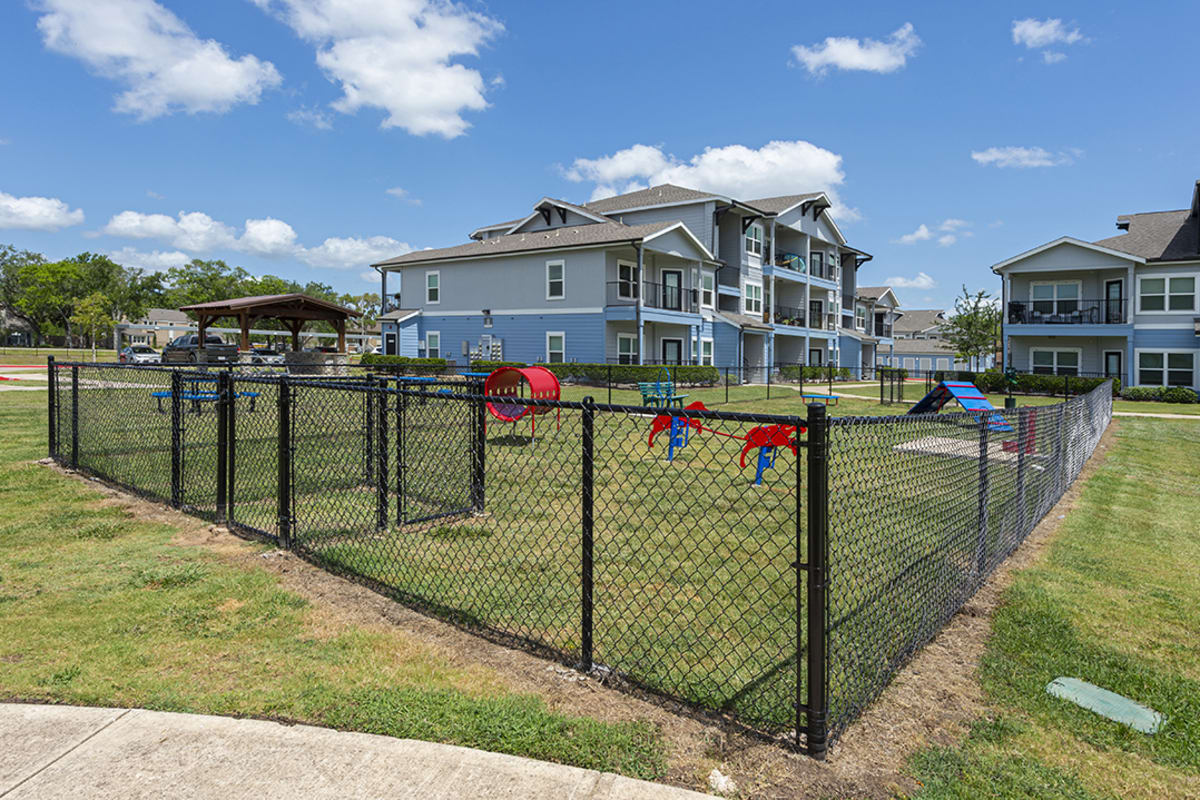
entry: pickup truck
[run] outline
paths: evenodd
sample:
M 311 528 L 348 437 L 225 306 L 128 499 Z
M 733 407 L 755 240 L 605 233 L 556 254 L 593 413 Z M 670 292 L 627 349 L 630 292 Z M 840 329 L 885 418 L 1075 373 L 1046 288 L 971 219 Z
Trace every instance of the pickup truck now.
M 205 337 L 203 357 L 199 352 L 199 334 L 186 334 L 173 340 L 163 348 L 161 355 L 161 363 L 236 363 L 239 359 L 237 346 L 225 343 L 219 335 L 209 334 Z

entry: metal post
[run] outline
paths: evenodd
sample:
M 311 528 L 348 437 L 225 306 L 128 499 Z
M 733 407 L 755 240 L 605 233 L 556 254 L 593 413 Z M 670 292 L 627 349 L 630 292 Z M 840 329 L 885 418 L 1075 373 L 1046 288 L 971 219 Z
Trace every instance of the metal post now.
M 171 498 L 172 506 L 178 508 L 182 505 L 183 497 L 183 451 L 184 445 L 183 422 L 183 386 L 182 375 L 179 370 L 172 370 L 171 375 Z
M 277 407 L 278 427 L 277 456 L 278 467 L 277 488 L 277 520 L 279 544 L 286 549 L 292 547 L 293 527 L 293 510 L 291 500 L 292 451 L 291 446 L 292 433 L 291 414 L 291 386 L 286 375 L 281 377 L 279 386 Z
M 48 455 L 57 460 L 58 456 L 57 437 L 57 409 L 58 397 L 55 361 L 54 356 L 50 354 L 47 358 L 48 404 Z
M 236 407 L 237 393 L 231 366 L 228 383 L 229 396 L 226 415 L 227 421 L 226 445 L 227 449 L 227 461 L 226 520 L 235 520 L 236 452 L 236 419 L 237 411 Z
M 725 379 L 724 383 L 725 393 L 725 404 L 729 403 L 729 369 L 728 365 L 725 369 Z
M 1015 487 L 1017 511 L 1017 529 L 1019 536 L 1024 537 L 1027 517 L 1027 510 L 1025 506 L 1025 457 L 1028 444 L 1028 419 L 1031 409 L 1018 409 L 1017 415 L 1018 419 L 1016 489 Z
M 70 464 L 73 470 L 78 467 L 79 436 L 78 430 L 79 414 L 79 366 L 72 366 L 72 403 L 71 426 L 71 447 Z
M 979 424 L 979 454 L 977 500 L 977 522 L 978 528 L 976 549 L 975 570 L 977 582 L 981 582 L 986 567 L 986 545 L 989 522 L 989 488 L 988 455 L 990 418 L 984 415 Z
M 375 451 L 376 459 L 376 477 L 377 527 L 380 531 L 386 529 L 388 522 L 388 451 L 387 442 L 388 430 L 387 403 L 387 392 L 382 387 L 373 391 L 370 400 L 378 406 L 375 416 L 377 428 L 376 432 L 377 446 Z
M 473 439 L 473 457 L 472 500 L 475 513 L 480 514 L 484 512 L 485 506 L 485 489 L 486 471 L 485 467 L 486 447 L 486 402 L 482 395 L 474 402 Z
M 612 405 L 612 367 L 611 363 L 607 365 L 607 388 L 608 404 Z
M 581 654 L 582 658 L 581 669 L 586 672 L 591 671 L 593 664 L 593 572 L 594 524 L 593 511 L 594 489 L 594 401 L 590 395 L 583 399 L 582 419 L 581 498 L 582 539 L 581 546 Z
M 828 533 L 828 423 L 826 406 L 820 402 L 808 406 L 807 498 L 808 502 L 806 543 L 807 555 L 807 666 L 806 739 L 808 755 L 822 761 L 827 753 L 828 715 L 826 624 Z M 799 679 L 797 685 L 797 708 L 799 704 Z
M 401 383 L 397 382 L 397 393 L 395 411 L 396 470 L 395 489 L 397 498 L 396 507 L 396 526 L 402 526 L 405 521 L 406 508 L 404 483 L 406 466 L 404 453 L 406 434 L 405 427 L 406 421 L 407 399 Z
M 1057 470 L 1057 487 L 1056 496 L 1061 496 L 1067 486 L 1065 477 L 1066 467 L 1065 415 L 1065 403 L 1058 406 L 1057 435 L 1057 455 L 1058 459 Z
M 770 399 L 771 377 L 771 364 L 769 363 L 765 365 L 766 375 L 766 399 L 769 400 Z
M 884 405 L 884 387 L 885 373 L 884 369 L 879 371 L 880 385 L 880 405 Z
M 368 482 L 374 481 L 375 453 L 374 439 L 376 426 L 374 417 L 375 411 L 374 395 L 370 392 L 364 392 L 365 435 L 365 446 L 364 455 L 366 471 L 366 478 Z M 369 373 L 363 381 L 370 387 L 375 386 L 375 377 Z
M 216 515 L 218 521 L 223 522 L 227 519 L 228 443 L 228 411 L 230 403 L 230 373 L 220 371 L 217 376 L 217 453 L 216 476 Z

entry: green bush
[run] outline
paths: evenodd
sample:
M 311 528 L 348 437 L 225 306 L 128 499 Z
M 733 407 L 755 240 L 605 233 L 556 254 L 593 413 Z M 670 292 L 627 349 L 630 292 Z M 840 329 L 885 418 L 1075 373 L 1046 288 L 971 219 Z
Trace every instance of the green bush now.
M 447 360 L 442 358 L 420 358 L 392 355 L 364 354 L 359 362 L 363 365 L 395 367 L 403 367 L 426 374 L 445 373 L 447 365 Z
M 581 383 L 604 384 L 610 380 L 615 384 L 631 384 L 655 381 L 661 378 L 663 367 L 655 365 L 628 365 L 589 363 L 537 364 L 550 370 L 561 380 Z M 671 365 L 665 368 L 679 385 L 708 386 L 717 384 L 722 376 L 715 366 Z
M 470 366 L 473 371 L 488 371 L 503 367 L 524 367 L 528 365 L 525 362 L 509 361 L 477 360 L 470 363 Z
M 1068 383 L 1064 376 L 1039 374 L 1017 374 L 1012 389 L 1017 394 L 1036 394 L 1061 395 L 1068 385 L 1071 394 L 1084 394 L 1103 384 L 1109 378 L 1091 377 L 1070 377 Z M 973 375 L 973 381 L 984 393 L 1006 393 L 1009 388 L 1009 379 L 1004 373 L 988 371 L 983 373 L 958 373 L 958 375 Z M 1121 393 L 1120 380 L 1113 378 L 1113 392 L 1115 397 Z M 961 376 L 958 380 L 970 380 Z
M 1176 386 L 1178 387 L 1169 387 L 1162 392 L 1161 398 L 1163 402 L 1172 403 L 1194 404 L 1200 402 L 1200 398 L 1195 391 L 1189 388 Z
M 1121 398 L 1133 401 L 1157 401 L 1161 399 L 1162 391 L 1162 387 L 1144 387 L 1136 386 L 1134 387 L 1128 387 L 1121 392 Z
M 816 366 L 784 365 L 779 368 L 780 379 L 787 381 L 799 381 L 802 377 L 803 381 L 818 382 L 828 380 L 830 370 L 830 366 Z M 841 370 L 835 369 L 835 376 L 841 376 Z M 849 368 L 842 368 L 848 378 Z
M 1135 401 L 1154 401 L 1170 403 L 1193 404 L 1200 402 L 1200 398 L 1194 390 L 1186 387 L 1137 387 L 1127 387 L 1121 394 L 1123 399 Z

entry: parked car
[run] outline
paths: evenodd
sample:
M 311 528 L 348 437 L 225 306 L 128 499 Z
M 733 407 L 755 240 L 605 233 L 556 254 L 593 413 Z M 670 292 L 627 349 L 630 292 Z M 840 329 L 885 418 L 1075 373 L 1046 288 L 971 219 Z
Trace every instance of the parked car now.
M 148 345 L 136 344 L 123 348 L 119 353 L 119 362 L 123 364 L 153 364 L 160 363 L 160 354 Z
M 197 363 L 201 362 L 199 334 L 186 334 L 171 341 L 162 351 L 161 358 L 162 363 Z M 237 347 L 226 343 L 218 335 L 208 334 L 204 341 L 205 363 L 236 363 L 239 357 Z
M 377 345 L 371 348 L 369 352 L 374 355 L 382 355 L 383 353 L 382 347 Z
M 284 355 L 278 351 L 267 347 L 254 347 L 250 353 L 250 363 L 258 365 L 281 365 L 285 363 Z

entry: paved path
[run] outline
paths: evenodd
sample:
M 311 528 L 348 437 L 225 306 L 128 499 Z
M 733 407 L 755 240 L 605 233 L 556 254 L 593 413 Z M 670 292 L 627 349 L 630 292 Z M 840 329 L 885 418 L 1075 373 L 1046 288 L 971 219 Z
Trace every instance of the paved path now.
M 13 800 L 40 798 L 147 798 L 291 800 L 370 798 L 437 800 L 444 798 L 571 798 L 575 800 L 614 800 L 621 797 L 666 800 L 709 797 L 690 791 L 594 771 L 452 746 L 264 721 L 138 710 L 9 704 L 0 704 L 0 799 Z

